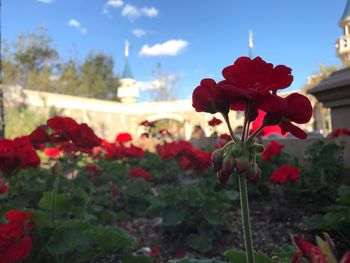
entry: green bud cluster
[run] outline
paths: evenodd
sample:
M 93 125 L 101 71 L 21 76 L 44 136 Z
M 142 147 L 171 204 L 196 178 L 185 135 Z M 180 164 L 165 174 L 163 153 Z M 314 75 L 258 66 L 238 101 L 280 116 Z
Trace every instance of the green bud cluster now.
M 212 164 L 214 168 L 217 173 L 218 178 L 221 184 L 225 185 L 234 171 L 240 174 L 244 174 L 246 176 L 247 180 L 254 184 L 257 184 L 259 180 L 261 175 L 261 171 L 256 162 L 256 156 L 264 151 L 264 146 L 253 141 L 242 142 L 238 142 L 230 141 L 223 147 L 213 152 L 212 157 Z

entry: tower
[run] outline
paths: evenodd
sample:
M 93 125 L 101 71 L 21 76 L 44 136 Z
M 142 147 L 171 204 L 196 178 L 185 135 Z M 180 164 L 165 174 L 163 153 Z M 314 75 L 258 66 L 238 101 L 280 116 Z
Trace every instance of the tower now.
M 341 59 L 344 64 L 346 64 L 350 62 L 350 0 L 347 0 L 347 3 L 343 14 L 340 21 L 339 22 L 339 26 L 343 28 L 344 31 L 343 36 L 341 36 L 338 40 L 336 44 L 337 52 L 337 56 Z
M 135 103 L 137 99 L 139 96 L 139 90 L 137 86 L 136 87 L 136 82 L 134 78 L 133 77 L 130 66 L 128 61 L 129 53 L 129 43 L 127 40 L 125 43 L 125 64 L 123 73 L 120 80 L 121 84 L 121 85 L 118 89 L 117 93 L 117 97 L 121 100 L 122 103 Z

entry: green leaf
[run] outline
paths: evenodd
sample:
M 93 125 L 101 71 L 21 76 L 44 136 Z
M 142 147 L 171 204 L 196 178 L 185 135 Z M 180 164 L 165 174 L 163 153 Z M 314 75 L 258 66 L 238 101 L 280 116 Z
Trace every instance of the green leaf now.
M 168 263 L 226 263 L 226 262 L 218 260 L 212 259 L 192 259 L 184 258 L 182 259 L 177 259 L 168 261 Z
M 204 253 L 210 251 L 212 247 L 212 238 L 210 235 L 200 234 L 190 234 L 187 240 L 188 245 L 191 247 Z
M 186 213 L 186 212 L 183 208 L 175 206 L 171 206 L 167 207 L 162 211 L 161 216 L 163 219 L 163 223 L 166 225 L 175 225 L 179 224 L 184 220 Z
M 122 258 L 122 263 L 141 263 L 139 262 L 146 263 L 152 263 L 153 261 L 150 257 L 144 256 L 139 256 L 129 255 Z
M 72 206 L 69 194 L 65 193 L 61 193 L 63 194 L 57 194 L 56 199 L 55 216 L 56 220 L 61 218 L 72 210 Z M 51 206 L 52 192 L 46 192 L 40 200 L 39 203 L 39 207 L 44 210 L 51 211 Z
M 114 227 L 94 226 L 85 232 L 90 238 L 94 240 L 95 244 L 105 251 L 110 250 L 116 250 L 128 247 L 129 246 L 133 243 L 134 243 L 134 239 L 126 232 L 123 230 L 119 228 Z
M 78 251 L 82 252 L 88 250 L 92 242 L 84 232 L 92 226 L 86 222 L 81 220 L 77 220 L 69 220 L 61 221 L 59 225 L 56 228 L 54 232 L 51 236 L 47 244 L 47 248 L 49 252 L 53 255 L 58 254 L 64 254 L 68 252 Z
M 246 255 L 244 251 L 236 250 L 237 249 L 233 249 L 226 251 L 224 254 L 224 256 L 228 258 L 231 263 L 246 263 Z M 254 252 L 255 262 L 258 263 L 276 263 L 276 262 L 267 256 L 260 252 Z

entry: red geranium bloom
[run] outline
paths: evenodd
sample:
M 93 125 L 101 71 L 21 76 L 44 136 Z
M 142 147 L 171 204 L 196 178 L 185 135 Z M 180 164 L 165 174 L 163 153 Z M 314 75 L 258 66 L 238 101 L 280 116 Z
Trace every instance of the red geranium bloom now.
M 6 212 L 5 216 L 8 220 L 8 223 L 0 225 L 0 263 L 9 263 L 21 261 L 28 257 L 32 249 L 32 239 L 28 236 L 28 232 L 33 229 L 33 225 L 30 221 L 32 214 L 29 212 L 25 212 L 17 210 L 13 210 Z
M 48 157 L 51 157 L 56 159 L 60 157 L 60 153 L 62 153 L 62 152 L 59 148 L 53 147 L 49 147 L 51 148 L 44 148 L 43 150 L 44 154 Z
M 8 186 L 0 177 L 0 195 L 1 195 L 7 192 L 8 188 Z
M 202 80 L 199 86 L 195 88 L 193 92 L 192 99 L 192 105 L 197 112 L 202 112 L 215 113 L 220 112 L 224 114 L 228 114 L 230 105 L 229 101 L 227 97 L 222 90 L 213 79 L 206 78 Z
M 350 130 L 349 130 L 345 128 L 338 128 L 340 129 L 336 129 L 330 133 L 330 137 L 335 138 L 340 137 L 338 136 L 343 135 L 350 136 Z
M 31 145 L 27 136 L 19 137 L 13 140 L 5 139 L 0 139 L 0 171 L 6 176 L 12 175 L 15 170 L 18 169 L 35 168 L 40 165 L 40 159 L 36 152 Z
M 158 247 L 154 246 L 150 249 L 152 250 L 148 253 L 148 256 L 152 257 L 156 256 L 160 254 L 160 251 Z
M 132 136 L 128 133 L 119 133 L 116 137 L 115 141 L 121 143 L 132 141 Z
M 285 184 L 288 180 L 294 182 L 295 182 L 301 179 L 300 171 L 296 168 L 289 165 L 284 165 L 279 168 L 275 170 L 273 170 L 272 175 L 269 179 L 271 183 L 276 184 Z
M 310 121 L 313 113 L 313 109 L 311 103 L 308 98 L 303 95 L 297 93 L 293 93 L 285 98 L 289 106 L 283 111 L 276 113 L 266 113 L 264 120 L 264 125 L 268 126 L 273 125 L 279 125 L 283 134 L 289 132 L 296 137 L 302 139 L 306 139 L 307 135 L 304 131 L 292 123 L 293 122 L 300 124 L 304 124 Z
M 319 248 L 315 246 L 311 243 L 299 237 L 295 236 L 293 236 L 293 240 L 298 249 L 294 255 L 293 256 L 291 262 L 293 263 L 297 263 L 302 262 L 302 257 L 307 257 L 310 263 L 326 263 L 326 256 L 321 252 L 320 248 Z
M 41 144 L 42 145 L 51 141 L 48 133 L 47 130 L 42 127 L 37 127 L 29 136 L 29 140 L 32 145 L 36 148 L 41 148 Z
M 280 89 L 287 88 L 292 83 L 293 79 L 290 68 L 283 65 L 279 65 L 275 67 L 271 63 L 267 63 L 259 57 L 254 58 L 253 60 L 247 57 L 239 57 L 234 63 L 234 64 L 223 69 L 222 73 L 225 79 L 221 84 L 222 87 L 229 98 L 231 103 L 231 109 L 236 110 L 244 110 L 247 102 L 252 102 L 254 107 L 253 119 L 255 119 L 257 109 L 261 109 L 267 112 L 278 112 L 285 109 L 287 105 L 286 101 L 282 98 L 276 95 L 277 90 Z
M 214 117 L 209 121 L 208 120 L 208 125 L 214 127 L 219 125 L 223 122 L 221 120 Z
M 119 192 L 118 188 L 112 183 L 110 183 L 110 192 L 112 196 L 113 197 L 114 197 L 118 196 Z
M 264 151 L 261 155 L 263 160 L 266 161 L 270 161 L 273 156 L 275 156 L 279 155 L 284 147 L 284 145 L 280 144 L 279 143 L 275 141 L 271 141 L 269 145 L 266 147 Z
M 133 168 L 129 173 L 129 175 L 130 177 L 135 179 L 138 178 L 143 178 L 148 181 L 152 180 L 152 175 L 144 170 L 145 169 L 139 168 Z

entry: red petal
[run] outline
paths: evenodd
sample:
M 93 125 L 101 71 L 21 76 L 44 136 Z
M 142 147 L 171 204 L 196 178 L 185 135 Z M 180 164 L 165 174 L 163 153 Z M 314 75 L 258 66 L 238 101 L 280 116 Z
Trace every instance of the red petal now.
M 273 94 L 268 93 L 264 94 L 260 93 L 254 97 L 254 101 L 255 101 L 257 107 L 268 113 L 273 113 L 280 112 L 286 109 L 288 105 L 287 101 L 283 98 Z
M 292 69 L 283 65 L 279 65 L 275 67 L 271 73 L 269 81 L 265 87 L 265 91 L 277 91 L 278 89 L 282 89 L 290 86 L 293 80 L 293 76 L 291 74 Z
M 313 113 L 313 109 L 311 103 L 307 97 L 303 95 L 297 93 L 293 93 L 291 94 L 285 98 L 288 102 L 288 106 L 287 110 L 283 113 L 284 117 L 288 119 L 293 122 L 295 122 L 301 124 L 308 123 L 311 118 Z
M 305 139 L 307 138 L 307 134 L 301 129 L 295 125 L 290 122 L 282 122 L 279 126 L 281 127 L 282 133 L 282 134 L 286 134 L 284 133 L 289 132 L 296 137 L 300 139 Z

